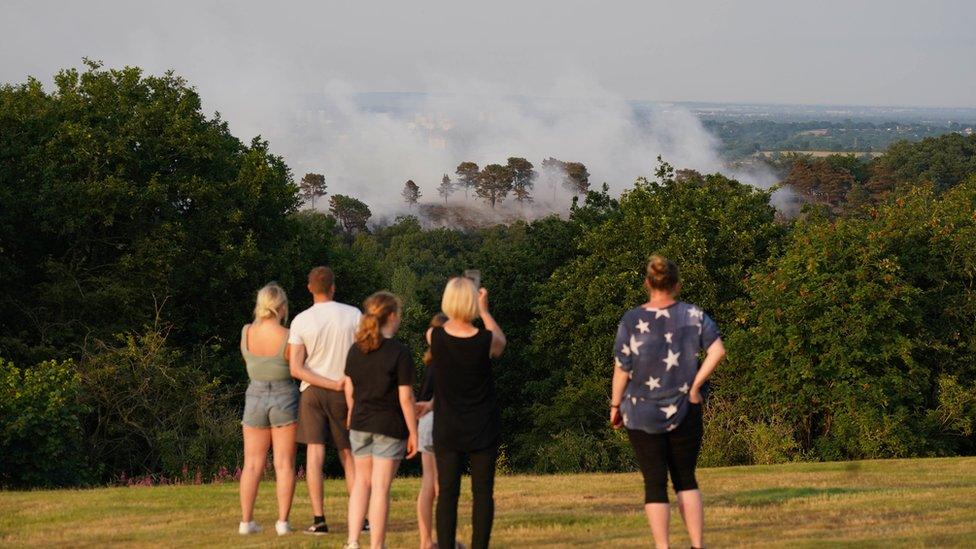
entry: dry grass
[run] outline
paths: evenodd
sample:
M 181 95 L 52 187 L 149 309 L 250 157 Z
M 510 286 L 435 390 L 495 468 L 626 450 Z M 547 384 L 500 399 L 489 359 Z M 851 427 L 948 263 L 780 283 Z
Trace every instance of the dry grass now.
M 707 543 L 711 546 L 875 547 L 910 546 L 976 546 L 976 458 L 899 460 L 702 469 L 699 478 L 706 500 Z M 257 519 L 267 528 L 264 534 L 243 538 L 236 534 L 238 515 L 236 484 L 0 493 L 0 543 L 12 546 L 99 546 L 121 544 L 141 546 L 312 545 L 340 548 L 344 540 L 344 499 L 339 481 L 328 481 L 327 515 L 335 533 L 317 539 L 299 533 L 279 540 L 273 533 L 274 510 L 273 485 L 265 482 L 259 496 Z M 642 488 L 638 474 L 590 474 L 550 476 L 508 476 L 499 478 L 496 491 L 496 520 L 493 541 L 495 547 L 647 547 L 651 539 L 641 509 Z M 417 543 L 413 502 L 417 488 L 417 478 L 396 480 L 389 547 L 413 547 Z M 303 485 L 296 495 L 295 526 L 303 526 L 310 513 Z M 672 523 L 672 546 L 688 546 L 676 511 Z M 463 499 L 461 536 L 470 537 L 467 518 L 469 499 Z

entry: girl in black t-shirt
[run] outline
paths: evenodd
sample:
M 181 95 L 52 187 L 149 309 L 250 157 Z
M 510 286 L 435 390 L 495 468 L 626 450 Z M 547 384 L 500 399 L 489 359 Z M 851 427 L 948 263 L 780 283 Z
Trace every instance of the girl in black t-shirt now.
M 345 387 L 351 394 L 353 404 L 349 412 L 350 441 L 356 469 L 355 480 L 349 502 L 347 549 L 359 548 L 358 539 L 368 509 L 372 547 L 383 547 L 389 507 L 390 487 L 402 457 L 412 458 L 417 453 L 417 438 L 413 391 L 414 369 L 410 351 L 404 344 L 392 339 L 400 325 L 400 299 L 387 292 L 378 292 L 367 298 L 354 345 L 349 350 L 345 369 L 346 379 Z

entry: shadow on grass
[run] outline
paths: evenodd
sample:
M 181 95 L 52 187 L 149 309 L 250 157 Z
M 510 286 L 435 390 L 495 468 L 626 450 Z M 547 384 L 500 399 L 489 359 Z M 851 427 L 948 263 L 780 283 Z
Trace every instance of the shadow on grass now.
M 725 502 L 735 505 L 746 506 L 762 506 L 778 504 L 794 499 L 845 494 L 863 491 L 858 489 L 835 487 L 818 488 L 808 487 L 777 487 L 734 493 L 722 498 Z

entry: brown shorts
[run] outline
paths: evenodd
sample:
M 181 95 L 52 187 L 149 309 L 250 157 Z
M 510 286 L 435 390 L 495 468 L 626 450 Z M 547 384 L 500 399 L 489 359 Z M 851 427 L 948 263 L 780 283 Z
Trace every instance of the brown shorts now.
M 344 393 L 313 386 L 309 386 L 306 390 L 301 393 L 298 418 L 297 442 L 305 444 L 330 444 L 340 450 L 351 448 L 348 431 L 345 426 L 348 410 Z

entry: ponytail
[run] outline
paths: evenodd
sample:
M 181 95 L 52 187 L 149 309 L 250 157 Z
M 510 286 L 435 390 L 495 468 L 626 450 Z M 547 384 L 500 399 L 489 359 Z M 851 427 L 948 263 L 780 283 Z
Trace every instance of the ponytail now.
M 364 312 L 355 336 L 355 344 L 360 351 L 365 354 L 372 352 L 381 346 L 383 338 L 381 331 L 382 327 L 386 324 L 392 314 L 400 312 L 401 304 L 400 299 L 390 292 L 381 291 L 373 294 L 366 299 L 363 306 Z

